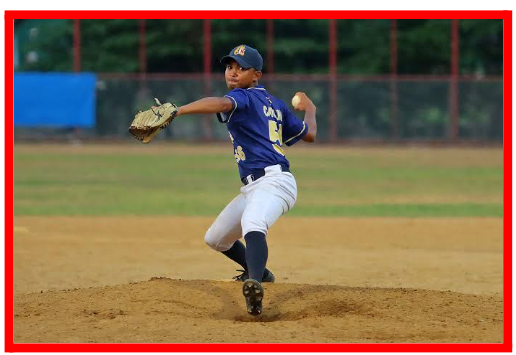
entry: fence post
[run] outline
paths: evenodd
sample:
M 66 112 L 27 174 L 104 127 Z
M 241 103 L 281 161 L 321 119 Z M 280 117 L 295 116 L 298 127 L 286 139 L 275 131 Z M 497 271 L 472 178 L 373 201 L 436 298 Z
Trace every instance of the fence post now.
M 266 19 L 266 26 L 267 48 L 267 64 L 266 68 L 269 79 L 267 83 L 269 92 L 274 93 L 275 89 L 274 70 L 274 26 L 273 19 Z
M 204 19 L 203 27 L 204 37 L 204 92 L 205 96 L 210 96 L 211 90 L 211 64 L 212 60 L 211 45 L 211 19 Z M 211 121 L 213 117 L 206 115 L 204 118 L 203 126 L 204 128 L 204 140 L 208 141 L 212 139 L 212 132 Z
M 146 79 L 147 65 L 146 42 L 146 19 L 139 19 L 138 23 L 139 45 L 139 74 L 138 78 L 139 90 L 137 96 L 138 103 L 144 104 L 148 104 L 151 99 L 152 95 L 150 95 L 147 84 L 148 84 Z M 172 134 L 171 127 L 165 131 L 165 136 L 168 136 Z M 162 100 L 167 98 L 161 98 Z
M 80 72 L 81 70 L 81 44 L 80 23 L 80 19 L 75 19 L 74 22 L 73 46 L 73 63 L 74 71 L 76 72 Z
M 139 22 L 139 60 L 140 74 L 144 77 L 147 71 L 147 66 L 146 43 L 146 20 L 144 19 L 140 19 Z
M 452 140 L 457 140 L 459 133 L 459 109 L 458 105 L 459 95 L 458 83 L 459 69 L 459 19 L 451 19 L 451 47 L 450 70 L 451 73 L 449 87 L 449 109 L 450 119 L 449 138 Z
M 337 71 L 336 67 L 337 63 L 336 53 L 337 51 L 337 44 L 336 42 L 337 38 L 336 19 L 329 19 L 329 72 L 330 94 L 330 102 L 329 125 L 329 134 L 330 142 L 335 142 L 337 139 L 337 133 L 338 129 L 337 124 L 337 77 L 336 79 Z
M 391 135 L 391 139 L 398 140 L 399 138 L 398 106 L 398 72 L 397 68 L 398 64 L 397 62 L 398 58 L 397 28 L 397 19 L 391 19 L 390 44 L 390 50 L 391 54 L 390 59 L 391 74 L 390 83 L 390 96 L 391 106 L 390 113 Z
M 267 22 L 267 70 L 269 74 L 273 74 L 274 72 L 274 26 L 273 19 L 268 19 Z

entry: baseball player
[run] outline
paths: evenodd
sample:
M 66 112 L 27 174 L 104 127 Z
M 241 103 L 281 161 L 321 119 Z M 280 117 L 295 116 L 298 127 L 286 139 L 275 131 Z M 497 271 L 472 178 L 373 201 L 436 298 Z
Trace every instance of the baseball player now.
M 269 229 L 281 215 L 293 208 L 297 198 L 297 188 L 296 181 L 289 169 L 289 162 L 284 155 L 283 144 L 290 146 L 302 139 L 308 142 L 314 142 L 317 134 L 316 107 L 306 94 L 298 92 L 294 102 L 296 110 L 305 112 L 303 122 L 291 113 L 284 102 L 269 94 L 265 88 L 258 83 L 262 75 L 263 59 L 257 50 L 246 45 L 239 45 L 220 60 L 225 66 L 225 81 L 230 92 L 223 97 L 207 97 L 178 108 L 176 117 L 188 114 L 201 114 L 216 113 L 219 121 L 226 124 L 233 146 L 233 150 L 243 185 L 239 194 L 225 208 L 206 232 L 205 241 L 211 248 L 222 253 L 243 267 L 243 273 L 234 279 L 243 282 L 243 294 L 245 298 L 248 313 L 252 315 L 262 314 L 262 303 L 264 292 L 261 282 L 274 282 L 275 278 L 271 271 L 266 268 L 268 253 L 266 238 Z M 246 246 L 239 240 L 244 237 Z

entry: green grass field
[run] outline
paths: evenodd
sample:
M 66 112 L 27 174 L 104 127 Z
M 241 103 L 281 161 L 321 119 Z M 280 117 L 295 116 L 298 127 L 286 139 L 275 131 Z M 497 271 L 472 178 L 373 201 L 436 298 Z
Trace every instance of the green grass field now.
M 230 145 L 203 146 L 126 144 L 122 145 L 14 145 L 14 214 L 21 215 L 216 215 L 238 193 L 241 186 Z M 503 216 L 503 153 L 501 148 L 455 149 L 433 148 L 358 148 L 310 146 L 301 144 L 286 151 L 298 184 L 298 201 L 290 216 L 333 216 L 476 217 L 480 216 L 499 217 Z

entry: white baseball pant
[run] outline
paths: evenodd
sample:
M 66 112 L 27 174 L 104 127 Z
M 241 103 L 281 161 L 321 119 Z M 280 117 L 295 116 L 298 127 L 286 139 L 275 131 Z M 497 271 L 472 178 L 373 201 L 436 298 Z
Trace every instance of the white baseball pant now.
M 265 168 L 265 175 L 240 189 L 241 193 L 227 205 L 207 231 L 205 237 L 205 242 L 213 249 L 219 251 L 228 251 L 236 241 L 252 231 L 257 231 L 267 235 L 268 230 L 280 216 L 293 208 L 297 198 L 297 185 L 294 176 L 288 172 L 282 172 L 280 165 L 274 165 Z

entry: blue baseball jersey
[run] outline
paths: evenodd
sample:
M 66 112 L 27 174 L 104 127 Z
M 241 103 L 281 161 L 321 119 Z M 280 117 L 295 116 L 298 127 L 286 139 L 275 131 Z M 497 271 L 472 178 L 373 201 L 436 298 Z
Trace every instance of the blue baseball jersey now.
M 289 167 L 289 163 L 282 148 L 283 144 L 290 146 L 299 141 L 308 131 L 308 126 L 301 120 L 291 113 L 284 102 L 269 94 L 263 86 L 258 86 L 253 88 L 243 89 L 234 89 L 226 95 L 232 102 L 232 110 L 219 115 L 219 120 L 227 125 L 230 137 L 233 143 L 234 155 L 237 162 L 241 179 L 247 176 L 255 169 L 262 169 L 268 166 L 279 164 Z

